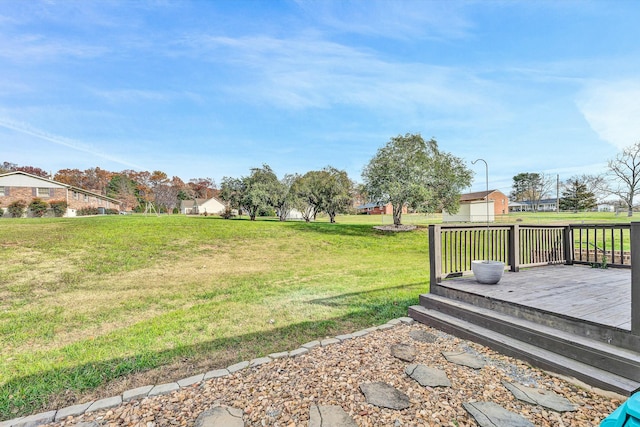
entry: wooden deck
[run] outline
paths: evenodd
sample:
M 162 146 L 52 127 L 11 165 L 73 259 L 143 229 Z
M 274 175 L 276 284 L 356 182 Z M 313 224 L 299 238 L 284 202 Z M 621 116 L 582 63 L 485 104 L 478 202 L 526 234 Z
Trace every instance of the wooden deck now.
M 443 287 L 459 290 L 492 299 L 520 305 L 542 311 L 601 325 L 622 329 L 627 331 L 631 331 L 631 270 L 614 268 L 602 269 L 573 265 L 555 265 L 522 270 L 516 273 L 506 271 L 498 285 L 483 285 L 476 282 L 473 276 L 466 276 L 443 280 L 439 285 Z
M 517 357 L 543 369 L 574 377 L 594 386 L 630 395 L 640 390 L 640 335 L 634 334 L 632 328 L 632 277 L 630 269 L 601 269 L 575 265 L 549 265 L 505 273 L 498 285 L 479 285 L 473 276 L 465 276 L 443 280 L 439 283 L 432 283 L 430 293 L 420 295 L 420 305 L 409 307 L 409 315 L 418 321 L 466 339 L 470 339 L 493 348 L 501 353 Z

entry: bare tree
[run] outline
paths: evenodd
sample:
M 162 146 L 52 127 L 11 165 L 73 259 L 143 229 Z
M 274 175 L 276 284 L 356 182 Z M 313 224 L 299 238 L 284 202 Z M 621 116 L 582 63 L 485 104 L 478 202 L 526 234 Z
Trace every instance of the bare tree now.
M 608 171 L 608 193 L 618 196 L 624 202 L 628 209 L 628 215 L 630 218 L 633 214 L 633 204 L 635 195 L 639 188 L 640 182 L 640 142 L 626 148 L 613 159 L 609 160 L 607 165 Z
M 554 184 L 554 180 L 552 176 L 547 175 L 543 173 L 521 173 L 513 177 L 513 182 L 511 195 L 511 199 L 517 201 L 530 201 L 533 211 L 537 211 L 541 200 L 548 196 Z

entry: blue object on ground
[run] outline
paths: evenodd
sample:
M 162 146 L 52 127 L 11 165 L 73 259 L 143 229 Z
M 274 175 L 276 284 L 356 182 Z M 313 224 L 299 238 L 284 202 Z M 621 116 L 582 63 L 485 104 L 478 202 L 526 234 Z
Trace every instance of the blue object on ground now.
M 636 393 L 629 398 L 626 402 L 619 407 L 611 414 L 600 423 L 600 427 L 640 427 L 640 393 Z

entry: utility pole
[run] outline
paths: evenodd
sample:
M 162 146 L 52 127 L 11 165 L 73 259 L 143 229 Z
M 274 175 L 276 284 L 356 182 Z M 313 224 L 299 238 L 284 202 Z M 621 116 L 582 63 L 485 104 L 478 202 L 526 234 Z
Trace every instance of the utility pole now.
M 558 213 L 560 212 L 559 207 L 559 191 L 560 187 L 559 174 L 557 174 L 557 178 L 556 199 L 556 212 Z

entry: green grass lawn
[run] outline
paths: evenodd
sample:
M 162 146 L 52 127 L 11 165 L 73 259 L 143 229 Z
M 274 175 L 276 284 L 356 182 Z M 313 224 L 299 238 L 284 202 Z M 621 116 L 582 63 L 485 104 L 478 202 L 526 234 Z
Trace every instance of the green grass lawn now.
M 134 216 L 46 219 L 0 219 L 0 421 L 71 402 L 59 396 L 79 396 L 131 376 L 164 368 L 168 372 L 183 377 L 271 353 L 292 349 L 310 340 L 361 329 L 406 314 L 409 305 L 418 303 L 418 294 L 428 291 L 428 235 L 426 227 L 407 233 L 385 233 L 374 230 L 372 226 L 393 223 L 390 215 L 339 216 L 335 225 L 322 218 L 313 223 L 296 222 L 225 220 L 216 217 Z M 525 214 L 500 218 L 509 222 L 538 223 L 628 222 L 628 217 L 606 213 L 584 214 Z M 440 215 L 403 215 L 403 223 L 424 225 L 441 221 Z
M 214 217 L 156 216 L 115 216 L 84 218 L 0 220 L 0 415 L 0 419 L 8 419 L 56 405 L 56 397 L 64 393 L 81 394 L 124 376 L 172 364 L 186 364 L 203 369 L 224 367 L 236 362 L 294 348 L 307 341 L 376 325 L 406 314 L 408 305 L 417 303 L 419 293 L 428 291 L 428 242 L 426 227 L 409 233 L 384 233 L 372 229 L 371 217 L 339 217 L 339 224 L 294 222 L 225 220 Z

